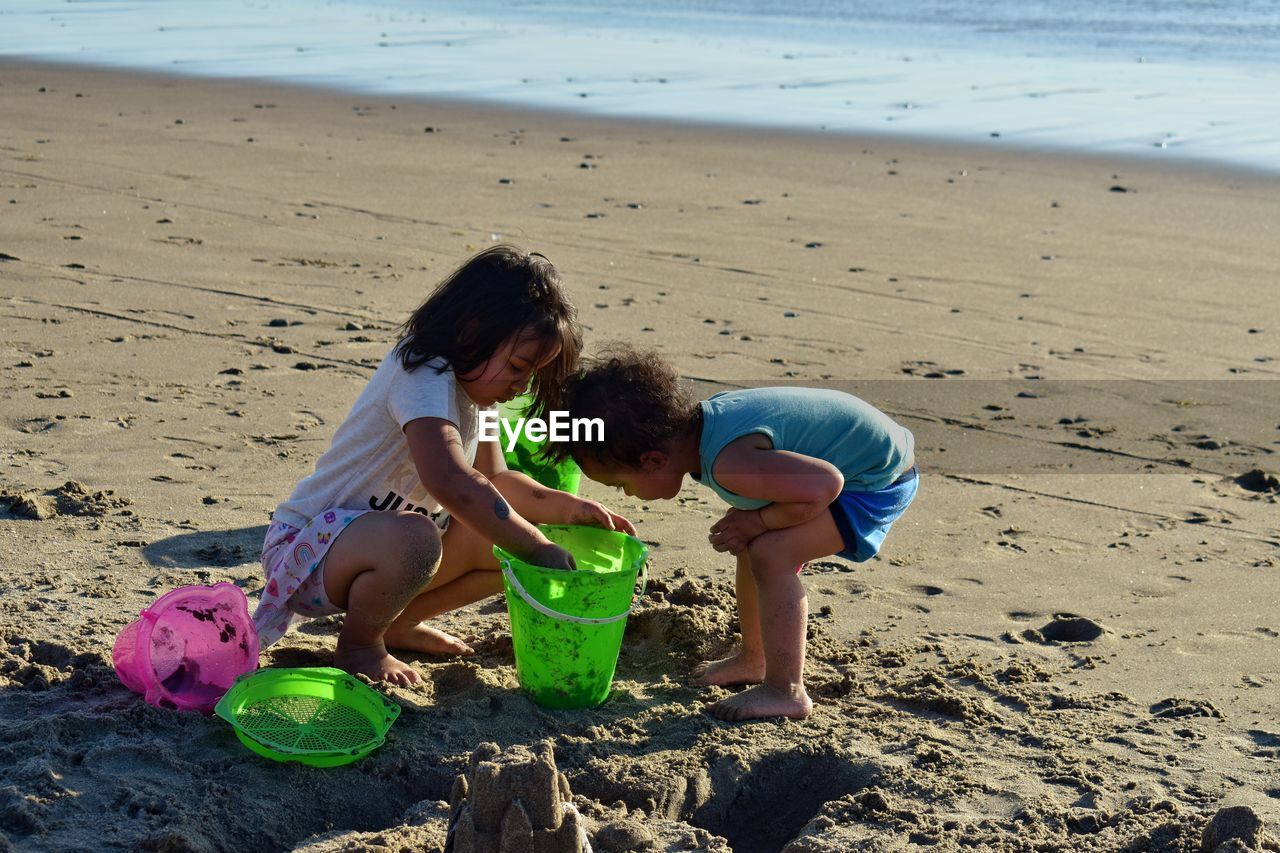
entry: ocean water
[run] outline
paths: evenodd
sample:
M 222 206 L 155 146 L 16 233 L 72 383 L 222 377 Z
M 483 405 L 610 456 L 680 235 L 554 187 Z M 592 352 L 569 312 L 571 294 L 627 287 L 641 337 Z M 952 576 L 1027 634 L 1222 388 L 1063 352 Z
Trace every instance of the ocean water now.
M 1280 0 L 697 0 L 615 3 L 538 0 L 475 0 L 469 3 L 395 0 L 5 0 L 0 3 L 0 55 L 208 76 L 261 78 L 380 94 L 472 100 L 618 116 L 841 133 L 887 133 L 998 146 L 1133 155 L 1154 161 L 1204 162 L 1280 173 Z

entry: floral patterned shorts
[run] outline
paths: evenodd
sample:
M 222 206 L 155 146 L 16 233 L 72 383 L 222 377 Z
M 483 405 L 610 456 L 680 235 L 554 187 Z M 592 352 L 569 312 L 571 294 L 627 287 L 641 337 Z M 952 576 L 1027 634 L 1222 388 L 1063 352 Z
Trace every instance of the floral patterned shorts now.
M 342 609 L 332 604 L 325 593 L 322 569 L 328 549 L 348 524 L 370 510 L 352 509 L 329 509 L 312 518 L 301 529 L 275 520 L 268 526 L 261 558 L 266 580 L 254 618 L 261 646 L 265 648 L 277 641 L 294 625 L 305 619 L 340 613 Z

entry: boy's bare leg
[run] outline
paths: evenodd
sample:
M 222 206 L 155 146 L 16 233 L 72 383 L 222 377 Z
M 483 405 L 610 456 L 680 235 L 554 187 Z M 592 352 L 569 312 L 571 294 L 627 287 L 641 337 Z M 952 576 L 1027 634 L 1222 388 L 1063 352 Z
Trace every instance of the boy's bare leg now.
M 719 718 L 734 721 L 756 718 L 781 716 L 799 718 L 807 716 L 811 709 L 811 703 L 803 684 L 807 599 L 802 583 L 794 572 L 794 567 L 772 564 L 757 570 L 760 593 L 760 619 L 765 661 L 765 674 L 761 684 L 715 704 L 712 711 Z
M 842 538 L 829 512 L 824 512 L 809 521 L 794 527 L 766 532 L 752 541 L 748 548 L 751 570 L 756 581 L 761 637 L 765 662 L 764 678 L 760 684 L 713 704 L 710 709 L 717 718 L 733 721 L 772 717 L 804 718 L 813 706 L 802 682 L 807 623 L 807 596 L 794 567 L 810 560 L 836 553 L 844 547 Z
M 347 610 L 335 653 L 335 663 L 346 671 L 401 685 L 415 684 L 419 675 L 408 665 L 387 653 L 388 630 L 407 604 L 434 579 L 440 565 L 442 548 L 439 530 L 429 518 L 409 512 L 373 512 L 360 516 L 338 535 L 324 558 L 324 590 L 332 603 Z
M 737 555 L 736 594 L 741 634 L 741 643 L 725 658 L 704 662 L 696 666 L 692 673 L 697 683 L 706 686 L 714 685 L 725 686 L 761 683 L 765 672 L 765 660 L 762 642 L 758 602 L 757 582 L 752 572 L 749 553 L 745 551 Z
M 441 653 L 470 654 L 473 650 L 460 640 L 421 623 L 426 620 L 498 593 L 503 589 L 498 564 L 492 553 L 492 544 L 455 518 L 443 535 L 443 554 L 439 569 L 427 587 L 408 604 L 387 630 L 387 644 L 395 648 L 406 648 L 436 654 Z

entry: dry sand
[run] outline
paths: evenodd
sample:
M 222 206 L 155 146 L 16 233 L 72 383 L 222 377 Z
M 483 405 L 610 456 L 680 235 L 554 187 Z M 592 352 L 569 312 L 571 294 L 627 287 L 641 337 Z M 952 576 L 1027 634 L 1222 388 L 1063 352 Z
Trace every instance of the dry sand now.
M 632 124 L 283 88 L 0 63 L 0 595 L 0 850 L 438 849 L 451 785 L 479 742 L 526 746 L 548 737 L 599 849 L 727 849 L 741 851 L 946 850 L 1198 850 L 1208 820 L 1224 806 L 1280 824 L 1280 514 L 1276 513 L 1280 343 L 1280 179 L 1256 175 L 1158 170 L 1140 164 L 903 143 Z M 589 485 L 586 493 L 618 504 L 654 546 L 650 590 L 628 627 L 613 698 L 597 711 L 544 712 L 518 692 L 503 604 L 494 600 L 440 620 L 478 645 L 471 660 L 414 659 L 425 686 L 391 693 L 405 708 L 385 747 L 364 761 L 333 771 L 267 763 L 245 751 L 222 721 L 150 708 L 116 681 L 109 664 L 114 634 L 154 597 L 178 585 L 229 579 L 253 596 L 260 585 L 257 552 L 269 513 L 320 453 L 408 311 L 453 265 L 497 238 L 542 251 L 561 269 L 594 343 L 618 337 L 658 347 L 704 390 L 773 381 L 844 382 L 898 417 L 918 434 L 922 492 L 876 562 L 811 565 L 809 684 L 818 706 L 807 721 L 723 725 L 700 709 L 723 691 L 689 687 L 688 669 L 732 638 L 731 562 L 705 546 L 705 530 L 721 511 L 711 493 L 690 488 L 676 502 L 643 505 Z M 327 664 L 338 624 L 327 619 L 293 634 L 263 657 L 264 666 Z

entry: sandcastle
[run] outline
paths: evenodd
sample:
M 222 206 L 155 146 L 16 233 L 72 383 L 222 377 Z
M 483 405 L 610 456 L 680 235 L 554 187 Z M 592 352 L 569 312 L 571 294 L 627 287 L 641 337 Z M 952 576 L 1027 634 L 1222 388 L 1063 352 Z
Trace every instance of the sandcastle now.
M 471 755 L 468 772 L 456 778 L 450 800 L 450 817 L 445 853 L 590 853 L 591 848 L 582 818 L 573 804 L 567 778 L 557 770 L 551 741 L 543 740 L 532 749 L 517 744 L 504 752 L 495 743 L 481 743 Z

